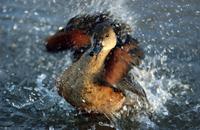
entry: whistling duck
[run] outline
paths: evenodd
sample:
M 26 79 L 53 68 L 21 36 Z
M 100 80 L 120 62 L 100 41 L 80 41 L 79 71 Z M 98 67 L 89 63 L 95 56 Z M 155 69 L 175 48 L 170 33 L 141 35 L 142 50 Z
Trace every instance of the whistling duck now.
M 54 35 L 48 38 L 47 41 L 46 47 L 48 51 L 56 51 L 66 49 L 70 49 L 74 50 L 77 59 L 70 67 L 65 70 L 58 79 L 57 84 L 58 91 L 60 95 L 64 97 L 70 104 L 79 109 L 84 110 L 88 112 L 92 111 L 93 112 L 101 113 L 111 118 L 113 114 L 122 109 L 123 106 L 130 103 L 126 91 L 130 91 L 136 95 L 138 100 L 140 99 L 147 102 L 146 95 L 143 89 L 137 84 L 128 80 L 127 76 L 126 76 L 132 65 L 138 65 L 143 53 L 138 46 L 138 42 L 134 39 L 128 34 L 130 28 L 124 25 L 127 24 L 120 24 L 115 20 L 109 19 L 107 14 L 100 14 L 92 16 L 88 15 L 80 16 L 71 19 L 65 28 L 59 31 Z M 134 102 L 131 104 L 134 105 Z

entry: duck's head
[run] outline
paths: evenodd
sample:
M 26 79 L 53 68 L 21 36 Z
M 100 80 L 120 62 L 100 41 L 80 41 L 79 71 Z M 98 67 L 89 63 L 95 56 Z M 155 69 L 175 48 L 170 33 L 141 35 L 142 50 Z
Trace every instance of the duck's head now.
M 98 54 L 100 52 L 105 51 L 109 51 L 116 46 L 117 40 L 117 38 L 112 26 L 108 24 L 107 24 L 103 23 L 105 24 L 100 24 L 96 26 L 94 30 L 95 30 L 92 37 L 92 48 L 91 55 Z

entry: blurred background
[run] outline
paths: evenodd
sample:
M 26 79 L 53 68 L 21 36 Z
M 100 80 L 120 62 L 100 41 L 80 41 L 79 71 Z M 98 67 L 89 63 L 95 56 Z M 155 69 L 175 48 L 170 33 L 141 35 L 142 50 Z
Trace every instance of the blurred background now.
M 132 69 L 130 73 L 133 74 L 145 90 L 148 98 L 153 107 L 154 113 L 152 119 L 145 117 L 138 117 L 138 121 L 144 125 L 138 125 L 138 129 L 200 129 L 200 79 L 200 13 L 200 0 L 169 0 L 167 1 L 161 0 L 68 0 L 0 0 L 0 128 L 3 129 L 65 129 L 112 129 L 109 123 L 107 124 L 76 114 L 72 106 L 59 97 L 55 89 L 55 79 L 63 70 L 71 64 L 72 52 L 68 51 L 57 53 L 50 53 L 46 52 L 44 44 L 45 39 L 61 27 L 65 26 L 68 20 L 72 17 L 78 14 L 89 13 L 93 13 L 106 10 L 125 21 L 133 27 L 133 36 L 140 41 L 140 46 L 145 50 L 145 57 L 141 65 L 137 68 Z M 127 124 L 125 121 L 121 121 L 121 126 L 125 125 L 132 129 L 135 127 L 131 124 Z

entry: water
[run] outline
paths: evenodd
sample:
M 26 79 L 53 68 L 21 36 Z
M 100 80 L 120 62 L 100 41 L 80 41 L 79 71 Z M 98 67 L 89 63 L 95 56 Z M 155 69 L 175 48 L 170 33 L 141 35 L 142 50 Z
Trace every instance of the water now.
M 132 26 L 134 30 L 133 36 L 139 40 L 146 56 L 139 68 L 132 69 L 130 73 L 136 75 L 137 80 L 143 86 L 152 105 L 154 113 L 151 119 L 145 116 L 138 117 L 138 120 L 144 125 L 139 125 L 139 129 L 200 129 L 200 100 L 199 96 L 200 92 L 200 42 L 199 38 L 200 34 L 200 0 L 170 0 L 166 1 L 160 0 L 113 0 L 109 1 L 89 0 L 45 0 L 41 1 L 37 0 L 0 0 L 0 11 L 0 107 L 0 129 L 26 128 L 43 129 L 56 129 L 60 128 L 73 129 L 83 129 L 87 128 L 94 129 L 112 129 L 109 123 L 102 126 L 95 122 L 95 118 L 91 118 L 83 116 L 74 112 L 75 110 L 58 95 L 55 89 L 55 79 L 63 69 L 70 65 L 72 56 L 69 51 L 52 54 L 46 53 L 44 45 L 44 39 L 55 32 L 60 26 L 64 26 L 69 19 L 74 16 L 81 13 L 92 13 L 96 11 L 108 10 L 112 12 L 116 17 L 120 17 Z M 129 129 L 133 128 L 132 124 L 128 124 Z

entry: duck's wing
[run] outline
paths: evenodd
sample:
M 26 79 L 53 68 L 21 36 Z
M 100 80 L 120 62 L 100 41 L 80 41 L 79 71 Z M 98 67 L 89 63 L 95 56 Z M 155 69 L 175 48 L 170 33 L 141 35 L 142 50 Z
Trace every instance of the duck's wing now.
M 107 22 L 111 24 L 114 30 L 117 35 L 118 41 L 117 45 L 121 45 L 122 42 L 121 41 L 125 38 L 126 34 L 131 32 L 131 29 L 129 25 L 118 20 L 114 19 L 113 15 L 110 14 L 110 12 L 104 12 L 102 13 L 98 13 L 91 15 L 93 14 L 87 15 L 89 14 L 78 15 L 70 19 L 66 26 L 62 29 L 58 31 L 52 36 L 51 36 L 46 40 L 47 42 L 46 47 L 48 51 L 57 51 L 70 49 L 74 49 L 74 48 L 78 50 L 80 48 L 88 46 L 89 43 L 90 45 L 90 38 L 93 33 L 95 26 L 100 23 Z
M 136 81 L 131 79 L 131 78 L 127 76 L 128 77 L 123 78 L 118 84 L 114 85 L 111 84 L 105 80 L 101 79 L 103 78 L 98 78 L 96 83 L 98 83 L 100 85 L 112 88 L 115 92 L 121 92 L 125 95 L 126 95 L 126 91 L 132 92 L 132 93 L 136 94 L 143 99 L 143 100 L 148 102 L 148 100 L 145 92 L 141 85 Z
M 71 30 L 66 32 L 62 30 L 60 31 L 59 31 L 55 34 L 52 36 L 51 36 L 48 38 L 47 39 L 46 47 L 48 51 L 56 51 L 68 49 L 76 49 L 74 50 L 79 49 L 84 47 L 88 47 L 86 46 L 90 45 L 90 36 L 88 35 L 84 32 L 80 30 Z
M 133 39 L 128 39 L 125 44 L 121 45 L 120 47 L 116 47 L 112 50 L 107 58 L 105 63 L 104 76 L 105 81 L 106 81 L 111 84 L 114 85 L 116 84 L 124 78 L 133 65 L 135 65 L 133 66 L 139 65 L 140 61 L 143 57 L 143 51 L 139 48 L 137 40 Z
M 94 15 L 88 14 L 78 15 L 70 19 L 66 26 L 65 25 L 64 31 L 76 29 L 83 30 L 89 34 L 90 35 L 92 35 L 93 31 L 93 30 L 97 24 L 102 23 L 106 21 L 108 21 L 112 19 L 112 18 L 109 12 L 102 12 L 104 13 L 100 13 L 92 14 Z
M 79 59 L 86 50 L 90 47 L 91 43 L 91 36 L 93 33 L 95 26 L 100 23 L 107 22 L 111 24 L 114 30 L 117 35 L 117 47 L 120 49 L 114 49 L 113 54 L 114 52 L 113 57 L 118 54 L 123 53 L 124 53 L 124 57 L 128 59 L 124 61 L 129 63 L 118 63 L 114 66 L 117 66 L 121 64 L 124 67 L 121 71 L 125 72 L 126 69 L 127 71 L 127 65 L 125 64 L 129 64 L 130 60 L 130 58 L 129 54 L 121 49 L 119 48 L 126 46 L 126 49 L 128 45 L 124 45 L 126 39 L 128 39 L 129 35 L 126 35 L 131 32 L 131 28 L 128 24 L 124 23 L 121 21 L 114 18 L 110 13 L 111 12 L 105 12 L 101 13 L 98 13 L 91 15 L 78 15 L 70 19 L 66 26 L 62 29 L 58 31 L 52 36 L 48 37 L 46 40 L 46 45 L 47 51 L 52 52 L 56 52 L 62 50 L 72 50 L 75 52 L 74 55 L 74 59 L 75 61 Z M 136 56 L 132 62 L 137 62 L 136 58 Z M 132 46 L 131 44 L 129 50 L 131 50 Z M 109 63 L 112 63 L 112 60 L 110 60 Z M 121 78 L 116 78 L 116 80 L 120 79 Z M 122 73 L 118 74 L 122 76 Z M 119 77 L 121 76 L 116 76 Z
M 139 99 L 136 100 L 138 101 L 143 104 L 144 105 L 143 108 L 147 110 L 147 109 L 151 108 L 151 105 L 146 95 L 146 93 L 141 85 L 135 80 L 130 79 L 129 77 L 126 77 L 116 85 L 115 86 L 118 90 L 122 91 L 123 94 L 127 96 L 128 96 L 126 91 L 132 92 L 133 93 L 137 95 Z M 130 105 L 134 102 L 130 101 L 133 100 L 128 98 L 127 99 L 125 104 Z M 148 110 L 148 114 L 151 114 L 150 110 L 149 112 Z M 144 101 L 142 102 L 139 101 Z
M 127 90 L 132 92 L 140 96 L 140 97 L 144 97 L 142 98 L 147 99 L 146 94 L 143 88 L 142 87 L 137 81 L 133 80 L 134 81 L 131 80 L 127 77 L 125 78 L 119 82 L 116 86 L 117 89 L 118 87 L 118 89 L 123 91 Z
M 98 13 L 94 15 L 78 15 L 70 19 L 66 26 L 62 29 L 58 31 L 52 36 L 48 37 L 46 40 L 46 47 L 48 51 L 52 52 L 56 52 L 62 50 L 67 50 L 72 49 L 70 50 L 75 50 L 75 57 L 79 57 L 87 50 L 91 43 L 91 35 L 93 31 L 93 28 L 97 25 L 95 24 L 101 23 L 110 19 L 109 17 L 109 13 Z

